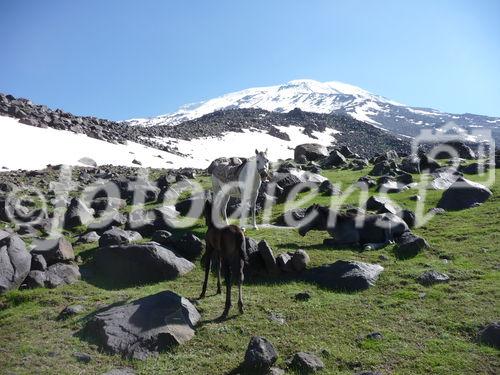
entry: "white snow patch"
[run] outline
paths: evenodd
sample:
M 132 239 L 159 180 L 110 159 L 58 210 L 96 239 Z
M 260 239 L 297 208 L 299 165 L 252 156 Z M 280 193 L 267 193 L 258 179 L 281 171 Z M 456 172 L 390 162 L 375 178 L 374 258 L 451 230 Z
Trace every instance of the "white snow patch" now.
M 56 165 L 60 164 L 75 165 L 82 165 L 77 161 L 83 157 L 89 157 L 95 160 L 98 165 L 108 164 L 128 166 L 138 166 L 131 162 L 135 159 L 140 161 L 144 167 L 171 168 L 172 164 L 167 164 L 167 160 L 175 164 L 182 165 L 183 159 L 179 156 L 164 152 L 135 143 L 129 142 L 125 145 L 111 143 L 95 139 L 88 136 L 67 131 L 53 129 L 49 128 L 43 129 L 19 123 L 17 119 L 0 116 L 0 131 L 2 135 L 2 145 L 0 149 L 0 168 L 4 166 L 11 170 L 18 169 L 32 170 L 45 168 L 49 164 Z M 156 157 L 160 154 L 164 159 Z

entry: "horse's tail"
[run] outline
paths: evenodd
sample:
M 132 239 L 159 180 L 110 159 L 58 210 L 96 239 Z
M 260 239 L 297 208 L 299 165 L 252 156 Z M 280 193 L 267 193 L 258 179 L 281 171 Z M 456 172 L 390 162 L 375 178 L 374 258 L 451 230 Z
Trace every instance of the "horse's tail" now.
M 240 259 L 241 259 L 246 263 L 248 263 L 248 256 L 246 246 L 246 239 L 243 231 L 240 231 L 239 234 L 239 243 L 240 241 L 239 247 L 239 251 Z

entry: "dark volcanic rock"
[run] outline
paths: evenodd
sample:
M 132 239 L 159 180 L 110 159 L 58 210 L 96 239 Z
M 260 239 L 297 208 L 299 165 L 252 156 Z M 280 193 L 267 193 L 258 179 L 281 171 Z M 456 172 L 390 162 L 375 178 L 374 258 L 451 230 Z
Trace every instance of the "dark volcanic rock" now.
M 99 240 L 99 246 L 101 247 L 117 245 L 128 244 L 134 241 L 142 240 L 142 236 L 137 232 L 132 231 L 128 231 L 115 227 L 103 233 Z
M 323 287 L 335 290 L 356 291 L 366 289 L 374 285 L 380 274 L 385 269 L 377 264 L 372 264 L 354 261 L 348 261 L 340 260 L 335 263 L 314 268 L 308 270 L 304 276 L 307 281 L 313 282 Z
M 320 358 L 313 354 L 304 352 L 297 352 L 289 361 L 291 367 L 298 370 L 302 373 L 307 373 L 320 371 L 324 368 L 324 364 Z
M 246 350 L 244 364 L 246 368 L 250 369 L 263 371 L 269 369 L 276 361 L 278 357 L 278 354 L 272 344 L 268 340 L 263 337 L 253 336 L 250 341 Z
M 134 244 L 106 247 L 99 248 L 96 252 L 94 259 L 96 265 L 105 277 L 120 283 L 130 284 L 154 282 L 172 279 L 187 273 L 194 268 L 194 264 L 183 258 L 176 256 L 174 252 L 153 242 L 145 244 Z
M 460 210 L 470 208 L 487 200 L 492 196 L 492 192 L 484 186 L 478 183 L 462 178 L 458 178 L 443 194 L 437 205 L 438 208 L 442 208 L 446 210 Z
M 10 290 L 18 288 L 30 271 L 31 263 L 31 255 L 26 249 L 25 243 L 23 241 L 20 237 L 4 231 L 0 231 L 0 294 L 4 293 Z
M 192 233 L 186 233 L 179 238 L 173 237 L 168 239 L 167 241 L 177 254 L 189 260 L 194 260 L 202 254 L 204 246 L 202 241 L 198 237 Z
M 430 247 L 426 240 L 408 231 L 398 238 L 397 243 L 395 250 L 396 255 L 400 258 L 409 258 L 417 255 L 420 251 Z
M 75 256 L 73 248 L 70 242 L 64 237 L 52 239 L 43 239 L 35 241 L 35 248 L 30 252 L 33 254 L 38 254 L 43 256 L 49 265 L 51 265 L 60 262 L 66 262 L 74 260 Z
M 64 224 L 65 229 L 70 229 L 82 225 L 86 225 L 93 221 L 93 210 L 87 207 L 81 200 L 77 198 L 73 198 L 70 203 L 68 207 L 65 215 Z
M 78 281 L 81 277 L 78 266 L 74 264 L 57 263 L 48 267 L 46 271 L 30 271 L 24 282 L 28 288 L 35 288 L 40 287 L 55 288 L 63 285 L 72 284 Z
M 294 152 L 294 159 L 297 161 L 302 154 L 308 161 L 315 161 L 323 158 L 329 155 L 328 154 L 326 147 L 318 144 L 309 143 L 311 144 L 304 144 L 296 146 Z
M 478 341 L 487 345 L 500 349 L 500 322 L 495 322 L 489 324 L 479 332 L 478 337 Z
M 390 200 L 386 198 L 374 196 L 372 196 L 367 200 L 366 205 L 366 209 L 376 211 L 379 213 L 388 213 L 397 214 L 398 212 L 397 208 L 392 204 L 391 200 Z
M 438 272 L 434 270 L 430 270 L 425 272 L 419 276 L 417 280 L 421 284 L 425 286 L 429 286 L 438 283 L 445 283 L 449 281 L 449 277 L 445 274 Z
M 143 360 L 150 356 L 155 355 L 168 350 L 175 346 L 183 344 L 193 338 L 195 334 L 194 328 L 201 316 L 194 306 L 186 299 L 169 290 L 156 294 L 145 297 L 124 305 L 111 307 L 95 315 L 87 324 L 83 331 L 84 335 L 97 342 L 105 350 L 114 354 L 120 354 L 125 357 Z

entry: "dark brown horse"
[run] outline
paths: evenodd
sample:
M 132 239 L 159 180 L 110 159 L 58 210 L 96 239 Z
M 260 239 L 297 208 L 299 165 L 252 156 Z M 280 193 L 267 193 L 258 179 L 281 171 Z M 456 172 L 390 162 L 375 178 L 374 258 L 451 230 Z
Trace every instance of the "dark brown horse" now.
M 205 238 L 206 243 L 205 262 L 205 276 L 202 291 L 199 299 L 205 297 L 212 260 L 216 259 L 218 268 L 217 293 L 221 293 L 221 283 L 220 285 L 221 269 L 224 274 L 226 285 L 226 300 L 222 318 L 227 317 L 231 304 L 231 288 L 233 279 L 237 277 L 239 294 L 238 305 L 240 313 L 243 313 L 242 286 L 244 278 L 244 266 L 247 260 L 245 236 L 241 228 L 235 225 L 226 225 L 218 227 L 214 224 L 212 216 L 212 204 L 207 200 L 205 204 L 205 218 L 208 229 Z

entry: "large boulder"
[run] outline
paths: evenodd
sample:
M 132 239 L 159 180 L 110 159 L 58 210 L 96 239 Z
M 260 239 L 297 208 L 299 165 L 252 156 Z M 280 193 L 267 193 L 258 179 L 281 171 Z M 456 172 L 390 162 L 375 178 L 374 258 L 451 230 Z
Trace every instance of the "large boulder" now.
M 324 158 L 328 156 L 328 152 L 326 147 L 322 145 L 311 143 L 307 144 L 297 145 L 294 152 L 294 158 L 297 162 L 302 154 L 309 161 L 315 161 Z
M 335 263 L 314 268 L 308 270 L 304 276 L 307 281 L 316 283 L 320 286 L 334 290 L 349 291 L 356 291 L 366 289 L 374 285 L 380 274 L 385 269 L 377 264 L 372 264 L 354 261 L 339 260 Z
M 35 247 L 30 253 L 35 254 L 41 255 L 46 259 L 47 264 L 51 265 L 60 262 L 68 262 L 74 260 L 75 256 L 72 244 L 64 237 L 62 235 L 61 237 L 52 239 L 41 239 L 34 242 Z
M 436 207 L 448 210 L 460 210 L 470 208 L 484 202 L 492 196 L 492 192 L 486 187 L 478 183 L 460 177 L 444 192 Z
M 111 307 L 97 314 L 88 322 L 83 331 L 84 335 L 93 341 L 97 341 L 101 348 L 113 354 L 120 354 L 125 357 L 143 360 L 150 356 L 155 355 L 187 342 L 195 336 L 194 328 L 201 317 L 196 308 L 185 298 L 171 291 L 165 291 L 157 294 L 148 296 L 120 306 Z
M 94 259 L 96 265 L 105 277 L 110 279 L 119 283 L 132 284 L 136 284 L 161 281 L 175 278 L 183 275 L 194 269 L 194 264 L 184 258 L 178 256 L 171 250 L 161 246 L 154 242 L 143 244 L 133 244 L 104 247 L 99 248 L 96 252 Z
M 450 147 L 457 153 L 459 158 L 466 159 L 475 159 L 476 157 L 475 152 L 468 146 L 462 142 L 456 141 L 451 141 L 444 144 L 445 146 Z M 447 159 L 455 155 L 450 155 L 450 153 L 444 150 L 437 153 L 435 157 L 437 159 Z
M 24 280 L 30 271 L 31 263 L 31 255 L 26 249 L 25 242 L 18 236 L 4 231 L 0 231 L 0 294 L 4 293 L 7 291 L 18 288 Z

